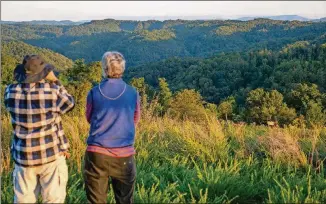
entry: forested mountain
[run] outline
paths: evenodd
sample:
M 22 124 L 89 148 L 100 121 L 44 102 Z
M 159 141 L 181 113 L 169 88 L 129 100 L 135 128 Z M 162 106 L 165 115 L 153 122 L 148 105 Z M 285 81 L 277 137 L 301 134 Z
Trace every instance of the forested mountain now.
M 8 24 L 2 25 L 2 39 L 7 41 L 10 40 L 21 40 L 32 45 L 50 49 L 62 54 L 74 60 L 80 58 L 84 58 L 86 62 L 97 61 L 106 50 L 116 50 L 125 54 L 129 66 L 133 66 L 165 59 L 172 57 L 208 57 L 223 52 L 240 52 L 263 49 L 276 50 L 280 49 L 287 44 L 293 43 L 297 41 L 306 41 L 311 42 L 318 41 L 319 38 L 326 33 L 326 22 L 279 21 L 266 19 L 257 19 L 245 22 L 232 20 L 198 20 L 190 21 L 186 20 L 148 21 L 121 21 L 110 19 L 104 20 L 96 20 L 80 25 L 63 25 L 59 26 L 49 25 L 15 24 Z
M 266 16 L 260 17 L 244 17 L 237 19 L 240 20 L 244 21 L 253 20 L 257 18 L 265 18 L 273 20 L 291 21 L 308 21 L 313 20 L 315 19 L 311 19 L 296 15 L 280 15 L 276 16 L 268 16 L 264 17 Z
M 2 88 L 13 81 L 12 70 L 25 54 L 40 54 L 50 63 L 63 70 L 61 77 L 62 80 L 80 103 L 76 111 L 83 112 L 85 98 L 89 89 L 101 80 L 100 58 L 105 51 L 116 50 L 124 54 L 127 61 L 126 79 L 141 92 L 143 107 L 147 107 L 158 96 L 159 107 L 154 110 L 161 115 L 169 111 L 182 117 L 204 118 L 207 109 L 221 118 L 265 124 L 271 120 L 284 124 L 305 120 L 307 125 L 318 124 L 326 125 L 326 22 L 279 21 L 264 19 L 257 19 L 250 21 L 187 21 L 183 20 L 169 21 L 119 21 L 107 19 L 72 26 L 68 25 L 57 26 L 49 25 L 15 24 L 2 25 L 3 43 L 1 52 L 2 56 Z M 70 59 L 76 60 L 73 64 Z
M 13 41 L 9 42 L 2 42 L 1 47 L 1 85 L 5 85 L 13 82 L 13 72 L 17 64 L 22 63 L 23 57 L 28 54 L 37 54 L 42 56 L 46 62 L 50 63 L 54 65 L 58 71 L 62 71 L 72 67 L 74 63 L 70 59 L 58 53 L 56 53 L 48 49 L 41 48 L 30 45 L 23 42 L 17 41 Z
M 312 21 L 316 22 L 326 22 L 326 17 L 318 19 L 315 19 Z
M 239 20 L 244 21 L 248 21 L 253 20 L 259 18 L 264 18 L 274 20 L 291 21 L 304 21 L 321 22 L 325 22 L 326 18 L 326 17 L 321 18 L 317 19 L 311 19 L 296 15 L 281 15 L 277 16 L 261 16 L 247 17 L 243 17 L 236 19 Z
M 236 97 L 238 103 L 244 105 L 246 95 L 252 90 L 259 88 L 270 90 L 276 89 L 286 96 L 298 83 L 312 83 L 317 84 L 322 92 L 326 92 L 326 38 L 324 37 L 324 44 L 310 44 L 306 41 L 299 41 L 293 44 L 286 45 L 280 51 L 275 51 L 264 49 L 255 51 L 245 52 L 221 53 L 206 59 L 191 58 L 187 59 L 173 58 L 158 62 L 130 68 L 127 73 L 127 79 L 144 77 L 146 82 L 154 88 L 158 88 L 158 78 L 161 77 L 165 78 L 173 91 L 185 89 L 194 89 L 198 90 L 205 100 L 217 104 L 228 97 L 232 95 Z
M 11 41 L 9 42 L 3 42 L 1 46 L 1 55 L 6 55 L 11 57 L 21 63 L 24 56 L 28 54 L 38 54 L 42 56 L 46 62 L 53 64 L 58 70 L 64 70 L 68 68 L 71 68 L 73 64 L 72 60 L 62 55 L 51 50 L 30 45 L 20 41 Z
M 34 20 L 30 21 L 0 21 L 0 24 L 24 24 L 41 25 L 79 25 L 90 21 L 78 21 L 76 22 L 68 20 L 57 21 L 53 20 Z
M 82 166 L 89 128 L 85 115 L 88 91 L 102 81 L 101 57 L 105 51 L 114 50 L 122 52 L 128 61 L 124 79 L 140 93 L 141 120 L 138 126 L 135 147 L 138 153 L 135 157 L 138 171 L 135 195 L 135 203 L 254 203 L 325 203 L 326 122 L 326 23 L 277 21 L 261 19 L 246 22 L 235 21 L 149 21 L 143 22 L 106 20 L 92 22 L 76 26 L 65 25 L 60 26 L 21 24 L 2 25 L 1 64 L 1 95 L 3 101 L 5 89 L 9 84 L 14 83 L 13 70 L 26 54 L 38 54 L 61 70 L 59 79 L 75 102 L 74 109 L 62 117 L 66 136 L 71 144 L 69 164 L 69 192 L 66 199 L 66 203 L 83 203 L 88 200 L 83 188 Z M 13 200 L 12 172 L 14 163 L 9 155 L 12 135 L 11 118 L 3 103 L 0 103 L 1 113 L 2 160 L 1 189 L 5 189 L 0 202 L 9 203 Z M 115 202 L 112 191 L 107 196 L 107 203 Z M 265 129 L 263 125 L 274 126 Z

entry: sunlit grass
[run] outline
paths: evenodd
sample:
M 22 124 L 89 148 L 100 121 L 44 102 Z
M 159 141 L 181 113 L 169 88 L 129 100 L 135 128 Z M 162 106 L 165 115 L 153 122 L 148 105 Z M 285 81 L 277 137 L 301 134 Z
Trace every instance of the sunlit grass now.
M 321 203 L 326 200 L 326 187 L 325 172 L 322 159 L 325 154 L 326 138 L 325 130 L 321 128 L 312 130 L 289 127 L 282 129 L 271 129 L 263 126 L 239 125 L 221 122 L 209 117 L 205 123 L 200 124 L 189 121 L 177 121 L 168 117 L 151 117 L 150 119 L 143 118 L 136 131 L 136 146 L 137 181 L 135 191 L 135 203 L 183 203 L 188 202 L 195 203 L 205 203 L 210 202 L 219 203 L 244 202 L 249 203 L 256 202 L 279 203 Z M 82 172 L 83 162 L 89 126 L 84 117 L 64 117 L 64 129 L 70 141 L 72 157 L 68 160 L 69 170 L 69 176 L 66 203 L 77 203 L 86 202 Z M 13 201 L 13 191 L 11 174 L 13 165 L 9 155 L 9 146 L 11 131 L 11 127 L 9 118 L 2 118 L 2 125 L 2 190 L 1 201 L 5 203 Z M 114 193 L 110 190 L 108 194 L 108 202 L 114 202 Z M 310 153 L 314 153 L 313 161 L 308 160 Z M 319 168 L 314 164 L 319 161 Z

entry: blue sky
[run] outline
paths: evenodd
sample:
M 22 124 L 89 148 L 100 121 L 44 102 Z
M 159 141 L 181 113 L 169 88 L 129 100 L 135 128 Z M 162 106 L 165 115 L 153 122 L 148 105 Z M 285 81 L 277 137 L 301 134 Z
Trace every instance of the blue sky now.
M 241 1 L 179 1 L 105 1 L 56 1 L 5 1 L 1 3 L 1 19 L 9 21 L 49 20 L 74 20 L 72 21 L 112 18 L 118 19 L 122 17 L 133 19 L 140 16 L 146 16 L 153 19 L 160 17 L 166 19 L 172 16 L 179 16 L 183 17 L 190 16 L 201 16 L 203 19 L 215 17 L 216 18 L 229 19 L 247 16 L 263 16 L 286 15 L 298 15 L 309 18 L 317 18 L 326 17 L 326 2 L 322 1 Z

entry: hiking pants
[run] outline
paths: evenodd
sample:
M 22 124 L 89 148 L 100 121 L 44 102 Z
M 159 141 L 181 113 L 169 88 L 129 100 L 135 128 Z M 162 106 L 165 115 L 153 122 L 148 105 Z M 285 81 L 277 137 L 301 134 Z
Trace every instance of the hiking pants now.
M 136 174 L 136 168 L 135 163 L 134 156 L 119 158 L 111 157 L 103 154 L 92 152 L 86 151 L 85 157 L 84 172 L 84 176 L 86 192 L 87 198 L 89 203 L 107 203 L 107 197 L 109 186 L 109 179 L 111 176 L 112 183 L 115 199 L 117 204 L 124 203 L 133 203 L 134 186 L 135 182 Z
M 50 163 L 38 166 L 32 167 L 24 167 L 16 164 L 13 173 L 14 195 L 14 203 L 36 203 L 40 192 L 42 196 L 42 203 L 64 203 L 66 195 L 66 188 L 68 177 L 68 168 L 66 163 L 65 156 L 60 156 L 58 159 Z

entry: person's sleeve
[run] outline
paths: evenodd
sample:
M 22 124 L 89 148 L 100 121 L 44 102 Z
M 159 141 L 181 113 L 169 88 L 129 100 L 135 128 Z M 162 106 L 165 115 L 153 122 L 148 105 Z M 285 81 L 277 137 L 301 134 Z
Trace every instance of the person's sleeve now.
M 74 99 L 67 91 L 63 85 L 58 81 L 55 82 L 55 83 L 59 88 L 57 92 L 57 111 L 61 113 L 59 114 L 64 114 L 73 109 L 75 105 Z
M 7 86 L 4 93 L 4 104 L 6 108 L 8 108 L 9 102 L 9 96 L 8 98 L 9 90 L 9 86 Z
M 86 118 L 89 123 L 91 123 L 92 109 L 93 102 L 92 99 L 92 92 L 90 91 L 87 96 L 86 111 Z
M 137 125 L 139 123 L 141 114 L 140 102 L 140 98 L 139 93 L 137 93 L 137 97 L 136 106 L 134 114 L 134 124 Z

